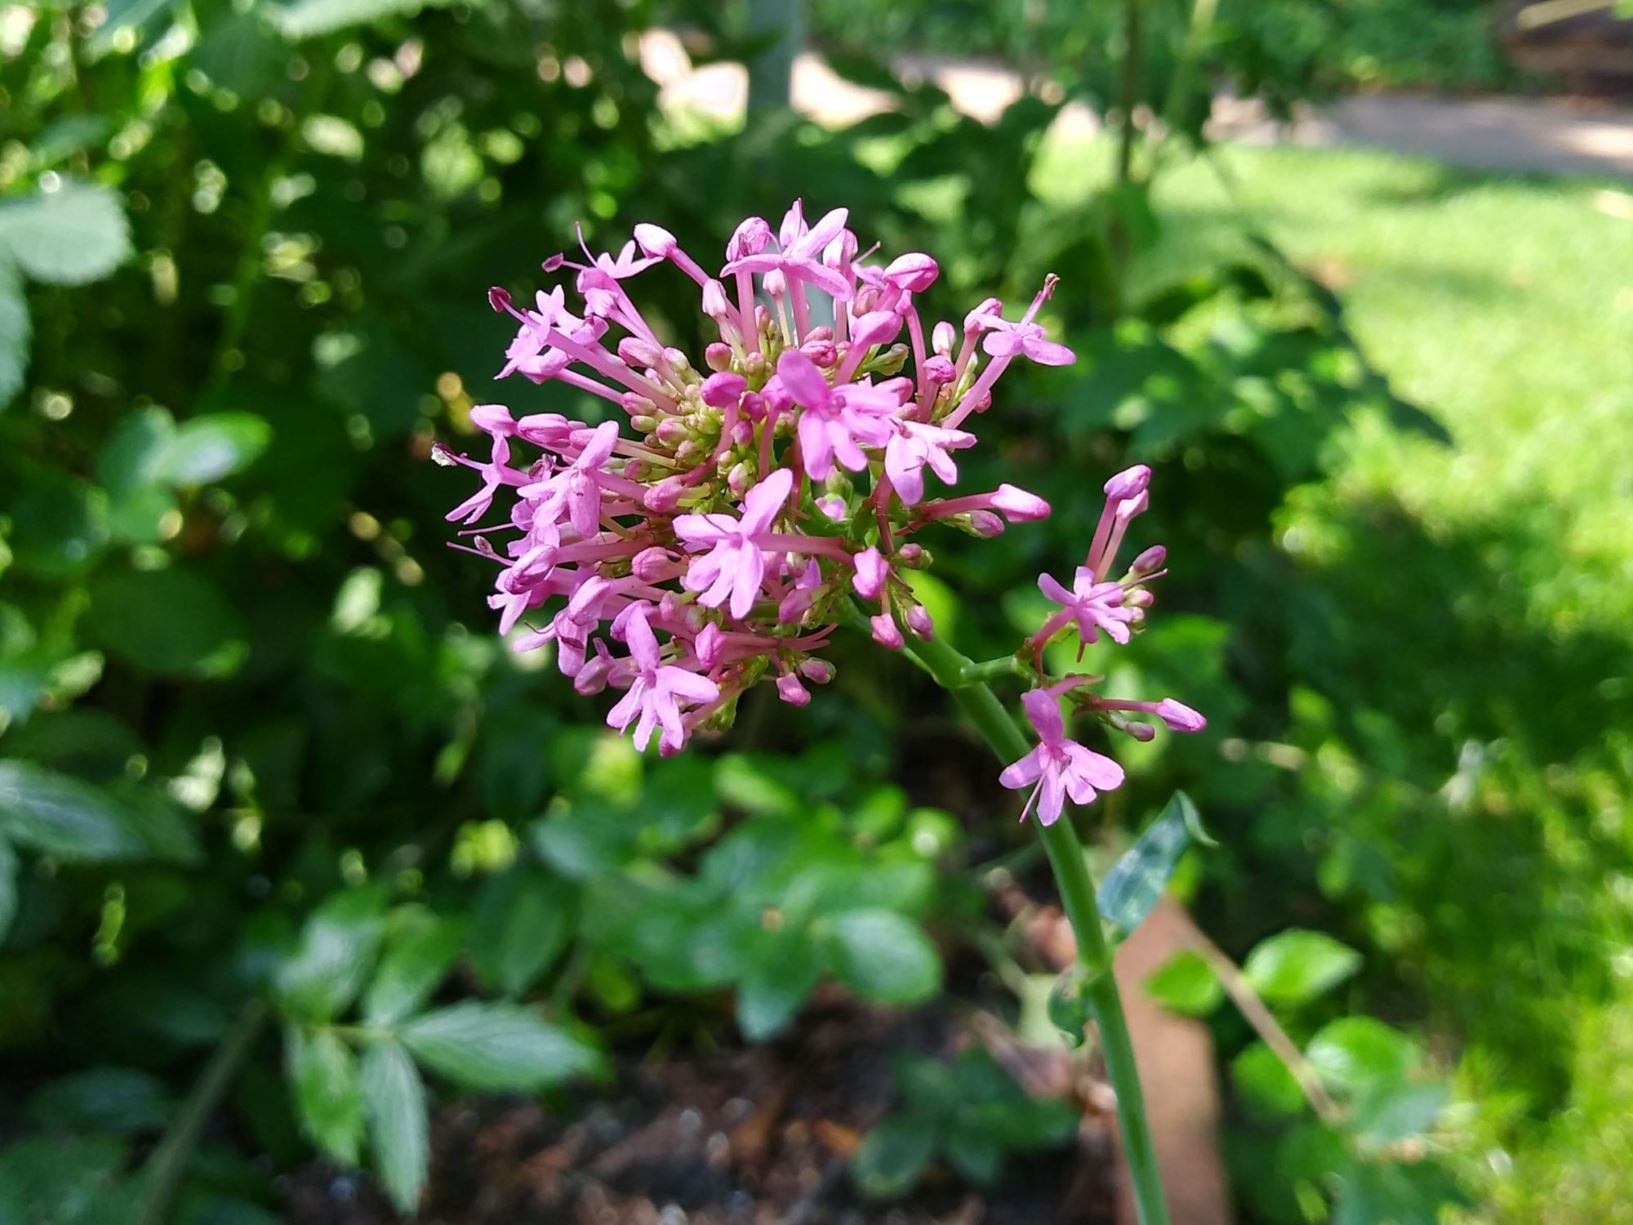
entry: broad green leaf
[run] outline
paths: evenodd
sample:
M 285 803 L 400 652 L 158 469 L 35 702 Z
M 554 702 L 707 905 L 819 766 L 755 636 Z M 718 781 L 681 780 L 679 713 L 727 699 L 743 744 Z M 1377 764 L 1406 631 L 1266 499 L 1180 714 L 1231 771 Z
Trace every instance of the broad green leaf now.
M 859 1189 L 871 1199 L 893 1199 L 904 1195 L 914 1187 L 934 1154 L 936 1145 L 936 1132 L 931 1122 L 917 1115 L 889 1117 L 869 1131 L 852 1162 L 852 1176 Z
M 162 570 L 113 572 L 98 577 L 90 586 L 91 603 L 85 626 L 90 638 L 108 651 L 151 673 L 167 676 L 219 676 L 234 670 L 244 651 L 242 623 L 218 586 L 197 573 L 174 566 Z
M 1004 1150 L 985 1129 L 971 1124 L 955 1125 L 948 1132 L 942 1146 L 946 1158 L 963 1178 L 978 1186 L 988 1186 L 996 1182 L 1004 1161 Z
M 0 837 L 0 948 L 3 948 L 18 906 L 20 865 L 14 848 L 6 837 Z
M 294 1015 L 315 1023 L 336 1019 L 356 997 L 370 974 L 384 929 L 383 895 L 375 888 L 344 891 L 326 900 L 307 919 L 294 952 L 282 963 L 275 976 L 275 988 L 281 1004 Z
M 901 1004 L 918 1002 L 932 996 L 941 984 L 942 966 L 937 949 L 915 922 L 891 910 L 856 910 L 831 917 L 822 924 L 829 938 L 833 968 L 840 980 L 866 998 L 882 1003 Z
M 8 404 L 22 386 L 28 363 L 31 328 L 29 309 L 23 293 L 20 275 L 9 259 L 0 256 L 0 410 Z
M 359 1089 L 357 1061 L 350 1047 L 331 1030 L 319 1029 L 309 1032 L 293 1025 L 286 1030 L 286 1067 L 302 1129 L 322 1151 L 349 1167 L 358 1164 L 363 1130 L 363 1106 Z
M 464 1088 L 479 1091 L 533 1091 L 602 1071 L 605 1062 L 599 1049 L 562 1027 L 545 1022 L 529 1009 L 509 1004 L 488 1004 L 471 1001 L 425 1014 L 406 1023 L 400 1030 L 401 1039 L 418 1060 Z
M 1296 1114 L 1304 1108 L 1304 1097 L 1297 1080 L 1278 1056 L 1264 1042 L 1255 1042 L 1240 1053 L 1231 1063 L 1231 1073 L 1239 1092 L 1262 1111 L 1274 1115 Z
M 1340 1172 L 1339 1185 L 1340 1189 L 1331 1219 L 1332 1225 L 1437 1225 L 1442 1219 L 1442 1208 L 1467 1202 L 1457 1186 L 1435 1162 L 1408 1164 L 1390 1161 L 1368 1161 L 1356 1159 Z
M 55 773 L 22 761 L 0 761 L 0 832 L 12 841 L 65 860 L 99 860 L 140 858 L 147 850 L 130 812 L 103 789 L 66 775 Z
M 480 893 L 473 908 L 469 940 L 472 965 L 483 983 L 511 996 L 520 995 L 563 953 L 572 935 L 577 918 L 576 891 L 569 883 L 541 869 L 521 866 L 489 882 Z
M 1162 812 L 1118 860 L 1099 887 L 1096 903 L 1102 917 L 1116 928 L 1120 938 L 1125 938 L 1140 926 L 1161 897 L 1182 855 L 1195 837 L 1204 838 L 1194 804 L 1184 792 L 1176 792 Z
M 21 199 L 0 203 L 0 255 L 8 256 L 27 276 L 50 283 L 70 285 L 83 284 L 109 275 L 130 253 L 129 227 L 117 196 L 104 186 L 68 180 L 54 191 L 40 192 Z
M 1082 967 L 1074 966 L 1055 977 L 1048 993 L 1046 1011 L 1049 1020 L 1064 1037 L 1068 1045 L 1075 1048 L 1085 1042 L 1087 1026 L 1093 1018 L 1092 1004 L 1088 994 L 1088 988 L 1092 979 Z
M 422 910 L 410 910 L 393 917 L 393 928 L 386 937 L 384 951 L 363 1000 L 363 1015 L 370 1024 L 390 1026 L 417 1012 L 445 978 L 465 942 L 463 923 Z
M 175 486 L 198 486 L 218 481 L 247 467 L 265 450 L 271 439 L 271 427 L 265 419 L 250 413 L 223 412 L 203 415 L 181 423 L 159 455 L 156 476 Z
M 164 451 L 174 437 L 175 429 L 170 413 L 160 407 L 151 407 L 126 414 L 99 451 L 95 469 L 98 480 L 109 494 L 109 525 L 115 537 L 138 543 L 158 543 L 161 519 L 176 506 L 172 492 L 160 483 L 159 470 Z
M 50 1082 L 30 1097 L 25 1113 L 33 1124 L 45 1130 L 134 1134 L 163 1129 L 174 1108 L 174 1100 L 165 1084 L 149 1072 L 134 1068 L 112 1067 L 91 1067 Z
M 1361 955 L 1325 933 L 1300 929 L 1290 929 L 1259 943 L 1250 953 L 1244 966 L 1244 974 L 1259 994 L 1272 1003 L 1295 1004 L 1307 1002 L 1356 973 L 1362 962 Z
M 1309 1043 L 1305 1055 L 1326 1084 L 1336 1092 L 1353 1094 L 1364 1091 L 1368 1086 L 1402 1081 L 1422 1063 L 1423 1052 L 1415 1040 L 1370 1016 L 1341 1017 L 1321 1029 Z
M 109 0 L 105 22 L 87 39 L 86 50 L 92 58 L 99 56 L 113 46 L 115 36 L 124 29 L 143 26 L 150 20 L 176 6 L 180 0 Z
M 1196 951 L 1187 949 L 1179 951 L 1144 981 L 1145 990 L 1168 1009 L 1189 1016 L 1202 1017 L 1212 1012 L 1223 999 L 1223 989 L 1212 969 Z
M 352 26 L 371 22 L 390 16 L 410 16 L 419 12 L 422 7 L 436 7 L 451 0 L 292 0 L 279 6 L 270 6 L 268 11 L 278 29 L 289 39 L 297 40 L 324 35 Z
M 820 977 L 823 969 L 820 956 L 803 933 L 784 930 L 768 937 L 756 951 L 737 987 L 736 1011 L 738 1026 L 744 1038 L 751 1042 L 762 1042 L 781 1032 L 797 1012 Z
M 1413 1083 L 1387 1083 L 1373 1086 L 1357 1097 L 1349 1127 L 1357 1142 L 1368 1147 L 1391 1145 L 1423 1135 L 1434 1127 L 1450 1098 L 1450 1087 L 1439 1081 L 1422 1081 Z
M 429 1153 L 426 1094 L 419 1072 L 401 1045 L 390 1041 L 373 1044 L 364 1052 L 361 1063 L 361 1092 L 376 1172 L 395 1206 L 405 1216 L 413 1216 L 426 1181 Z
M 129 1146 L 120 1139 L 101 1136 L 62 1136 L 29 1136 L 0 1148 L 0 1220 L 10 1225 L 123 1225 L 113 1210 L 121 1205 L 119 1183 L 129 1159 Z

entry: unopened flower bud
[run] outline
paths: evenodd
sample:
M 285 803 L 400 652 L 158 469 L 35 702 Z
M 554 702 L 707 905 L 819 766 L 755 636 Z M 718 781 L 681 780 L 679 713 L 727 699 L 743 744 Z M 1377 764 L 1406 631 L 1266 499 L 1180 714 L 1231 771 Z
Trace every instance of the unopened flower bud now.
M 802 676 L 816 684 L 826 684 L 832 681 L 837 671 L 832 664 L 825 660 L 813 657 L 808 657 L 800 663 L 798 670 Z
M 1171 698 L 1164 698 L 1158 704 L 1155 712 L 1171 730 L 1181 732 L 1196 732 L 1206 728 L 1206 719 L 1197 711 Z
M 1049 517 L 1050 505 L 1041 497 L 1006 483 L 999 486 L 992 499 L 992 506 L 1000 512 L 1011 522 L 1037 521 Z
M 668 513 L 674 510 L 690 487 L 681 476 L 670 476 L 650 486 L 643 495 L 642 502 L 646 509 L 654 513 Z
M 1155 598 L 1152 592 L 1144 588 L 1132 588 L 1124 592 L 1120 605 L 1127 608 L 1142 609 L 1152 607 Z
M 967 529 L 972 535 L 982 538 L 995 538 L 1006 529 L 1001 516 L 985 510 L 974 510 L 967 515 Z
M 846 516 L 848 508 L 846 499 L 836 494 L 828 494 L 816 498 L 816 505 L 819 511 L 832 522 L 841 522 Z M 455 462 L 449 459 L 448 463 Z
M 613 663 L 612 657 L 598 652 L 594 657 L 586 661 L 573 678 L 573 688 L 580 696 L 590 696 L 602 692 L 606 687 Z
M 717 341 L 705 346 L 705 362 L 711 371 L 724 372 L 731 370 L 733 353 L 730 345 Z
M 1128 468 L 1109 479 L 1104 486 L 1104 492 L 1108 498 L 1119 500 L 1129 499 L 1144 491 L 1150 483 L 1151 471 L 1148 466 L 1141 464 Z
M 676 238 L 672 233 L 656 225 L 643 223 L 635 226 L 633 233 L 634 240 L 646 256 L 660 258 L 667 257 L 678 245 Z
M 739 498 L 743 497 L 754 484 L 752 476 L 746 464 L 739 462 L 733 466 L 727 474 L 726 481 L 728 489 Z
M 658 422 L 654 432 L 659 442 L 666 446 L 674 447 L 679 445 L 690 438 L 690 428 L 682 417 L 667 417 Z
M 873 638 L 882 645 L 894 649 L 901 649 L 904 645 L 905 640 L 893 617 L 887 611 L 870 618 L 870 624 Z
M 829 242 L 823 253 L 823 261 L 826 266 L 844 269 L 854 260 L 859 248 L 857 237 L 848 229 L 842 229 L 836 237 Z
M 893 311 L 873 311 L 864 315 L 856 321 L 852 338 L 852 344 L 865 348 L 884 343 L 894 338 L 902 328 L 902 317 Z
M 717 321 L 731 314 L 732 310 L 721 282 L 711 279 L 703 287 L 701 297 L 701 305 L 704 313 Z
M 655 413 L 656 405 L 651 399 L 633 391 L 623 393 L 619 401 L 622 408 L 631 415 L 650 415 Z
M 737 404 L 747 387 L 747 380 L 741 375 L 729 372 L 718 372 L 711 375 L 703 381 L 700 393 L 703 402 L 713 407 L 722 409 Z
M 1155 729 L 1149 725 L 1141 722 L 1130 720 L 1121 721 L 1120 729 L 1128 734 L 1137 741 L 1148 742 L 1155 738 Z
M 886 267 L 884 277 L 899 289 L 911 292 L 920 292 L 930 287 L 937 278 L 939 270 L 936 261 L 925 253 L 911 252 L 898 257 Z
M 852 586 L 860 597 L 870 600 L 879 598 L 889 577 L 889 566 L 876 546 L 870 547 L 853 556 L 855 571 Z
M 779 677 L 775 686 L 781 701 L 800 707 L 810 704 L 811 696 L 801 683 L 797 674 L 790 672 Z
M 1154 545 L 1140 553 L 1131 564 L 1130 573 L 1135 576 L 1142 577 L 1152 574 L 1162 569 L 1166 560 L 1166 548 L 1161 545 Z
M 631 335 L 620 340 L 617 346 L 617 355 L 628 365 L 646 368 L 656 367 L 663 363 L 663 350 L 658 346 L 640 337 Z
M 950 358 L 939 354 L 928 358 L 920 369 L 921 378 L 926 385 L 939 387 L 953 381 L 956 374 L 956 368 Z
M 711 669 L 722 661 L 725 643 L 723 633 L 718 624 L 710 622 L 699 631 L 693 642 L 693 649 L 700 663 Z
M 934 637 L 934 630 L 933 621 L 927 609 L 921 604 L 915 603 L 909 607 L 906 616 L 909 629 L 919 638 L 928 641 Z
M 691 370 L 691 364 L 687 355 L 678 348 L 668 347 L 662 350 L 663 357 L 671 369 L 678 373 L 685 373 Z
M 662 581 L 673 574 L 676 564 L 666 549 L 658 546 L 652 546 L 637 553 L 631 563 L 631 573 L 643 582 L 654 583 Z
M 870 285 L 864 285 L 857 289 L 851 304 L 851 313 L 853 318 L 859 318 L 873 311 L 879 302 L 880 296 L 879 290 L 875 287 Z
M 923 546 L 917 543 L 908 543 L 901 546 L 896 555 L 898 564 L 904 568 L 919 569 L 929 564 L 930 556 Z
M 837 362 L 837 348 L 831 340 L 812 340 L 808 337 L 800 347 L 800 351 L 810 358 L 818 367 L 831 367 Z
M 935 354 L 950 359 L 957 341 L 957 331 L 949 321 L 939 321 L 932 330 L 932 349 Z
M 565 263 L 565 255 L 559 252 L 546 257 L 541 264 L 541 269 L 547 273 L 553 273 L 559 270 Z
M 642 413 L 629 419 L 630 428 L 638 434 L 649 434 L 658 427 L 658 419 Z
M 759 254 L 770 244 L 772 237 L 771 226 L 762 218 L 754 216 L 746 219 L 738 225 L 727 245 L 726 256 L 728 260 L 735 260 Z
M 780 268 L 774 268 L 765 272 L 762 279 L 762 287 L 765 293 L 774 299 L 784 297 L 787 292 L 787 279 L 785 274 Z

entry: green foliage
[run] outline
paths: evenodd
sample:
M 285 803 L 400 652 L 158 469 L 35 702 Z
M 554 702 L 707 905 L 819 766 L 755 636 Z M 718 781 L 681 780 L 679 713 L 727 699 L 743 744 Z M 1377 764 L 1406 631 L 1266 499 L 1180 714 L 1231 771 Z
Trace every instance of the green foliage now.
M 867 1133 L 850 1169 L 857 1188 L 872 1199 L 898 1199 L 913 1189 L 933 1161 L 942 1160 L 964 1181 L 987 1188 L 999 1181 L 1005 1159 L 1063 1145 L 1075 1134 L 1080 1113 L 1073 1104 L 1058 1099 L 1032 1099 L 985 1050 L 971 1049 L 949 1066 L 933 1059 L 903 1057 L 896 1063 L 895 1078 L 904 1100 L 900 1111 L 879 1122 Z

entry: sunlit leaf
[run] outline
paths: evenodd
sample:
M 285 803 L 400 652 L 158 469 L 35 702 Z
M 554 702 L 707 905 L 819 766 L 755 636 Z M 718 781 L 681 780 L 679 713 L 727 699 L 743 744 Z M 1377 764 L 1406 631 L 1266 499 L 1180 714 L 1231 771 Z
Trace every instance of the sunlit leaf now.
M 355 999 L 371 972 L 384 929 L 383 896 L 375 887 L 344 891 L 328 899 L 311 914 L 302 929 L 295 951 L 277 970 L 275 984 L 280 1001 L 293 1015 L 319 1022 L 335 1019 Z
M 147 849 L 128 810 L 100 787 L 20 761 L 0 761 L 0 833 L 14 842 L 63 859 L 76 861 L 139 858 Z
M 359 1089 L 356 1057 L 344 1041 L 327 1028 L 308 1032 L 296 1026 L 286 1031 L 286 1052 L 287 1070 L 302 1128 L 321 1150 L 347 1166 L 358 1163 L 363 1130 L 363 1104 Z
M 1170 1010 L 1191 1016 L 1205 1016 L 1218 1006 L 1223 997 L 1223 989 L 1209 964 L 1195 950 L 1181 950 L 1145 979 L 1143 986 L 1147 992 Z
M 544 1021 L 531 1010 L 512 1004 L 489 1004 L 470 1001 L 417 1017 L 400 1028 L 401 1039 L 418 1060 L 462 1087 L 476 1091 L 515 1092 L 536 1090 L 600 1072 L 605 1058 L 595 1046 L 562 1027 Z
M 207 414 L 181 423 L 159 455 L 155 474 L 160 479 L 178 486 L 195 486 L 215 482 L 248 466 L 264 451 L 271 438 L 271 428 L 266 420 L 253 414 L 228 412 Z
M 70 181 L 51 191 L 0 204 L 0 250 L 30 277 L 57 284 L 78 285 L 105 277 L 124 261 L 131 251 L 128 224 L 119 201 L 111 190 L 99 185 Z
M 28 306 L 23 294 L 21 278 L 16 268 L 9 259 L 0 258 L 0 408 L 4 408 L 21 387 L 27 369 L 31 328 Z
M 424 7 L 438 7 L 452 0 L 291 0 L 291 2 L 269 8 L 269 13 L 276 27 L 288 38 L 296 40 L 323 35 L 355 25 L 372 22 L 385 17 L 416 14 Z
M 1298 1004 L 1312 999 L 1356 973 L 1361 966 L 1361 955 L 1325 933 L 1299 929 L 1291 929 L 1263 941 L 1252 950 L 1243 967 L 1245 976 L 1265 999 L 1273 1003 Z
M 435 915 L 422 909 L 409 909 L 393 917 L 383 954 L 363 1000 L 363 1015 L 370 1024 L 391 1025 L 417 1012 L 446 977 L 464 942 L 464 924 L 454 919 Z
M 1137 929 L 1160 899 L 1180 859 L 1201 826 L 1194 805 L 1183 792 L 1176 792 L 1162 812 L 1118 860 L 1099 887 L 1097 901 L 1100 913 L 1124 938 Z
M 842 982 L 866 998 L 884 1003 L 903 1004 L 920 1001 L 934 994 L 941 984 L 942 964 L 936 948 L 917 923 L 893 911 L 876 909 L 847 912 L 823 921 L 829 937 L 833 969 Z
M 378 1042 L 365 1051 L 361 1063 L 361 1093 L 376 1170 L 394 1205 L 405 1215 L 413 1215 L 426 1180 L 429 1151 L 425 1089 L 416 1066 L 401 1045 L 395 1042 Z

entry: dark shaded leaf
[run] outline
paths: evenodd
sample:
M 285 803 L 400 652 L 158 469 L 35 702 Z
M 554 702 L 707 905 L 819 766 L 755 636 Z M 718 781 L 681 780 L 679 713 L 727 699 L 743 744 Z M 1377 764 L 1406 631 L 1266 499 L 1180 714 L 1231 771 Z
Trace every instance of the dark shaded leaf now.
M 915 922 L 891 910 L 857 910 L 835 916 L 823 922 L 835 973 L 845 984 L 864 997 L 881 1003 L 904 1004 L 927 999 L 940 988 L 942 970 L 941 959 L 934 945 Z
M 929 1121 L 915 1115 L 889 1117 L 869 1131 L 852 1162 L 851 1172 L 856 1185 L 865 1195 L 875 1199 L 894 1199 L 906 1194 L 914 1187 L 934 1154 L 936 1139 L 934 1127 Z
M 304 925 L 295 951 L 277 968 L 274 985 L 280 1002 L 290 1013 L 310 1021 L 321 1022 L 336 1019 L 357 996 L 372 969 L 384 928 L 384 897 L 378 889 L 368 888 L 345 891 L 328 899 L 313 912 Z
M 286 1030 L 286 1067 L 302 1129 L 322 1151 L 346 1165 L 357 1165 L 363 1131 L 363 1107 L 359 1089 L 357 1060 L 347 1044 L 327 1028 L 308 1032 L 294 1025 Z

